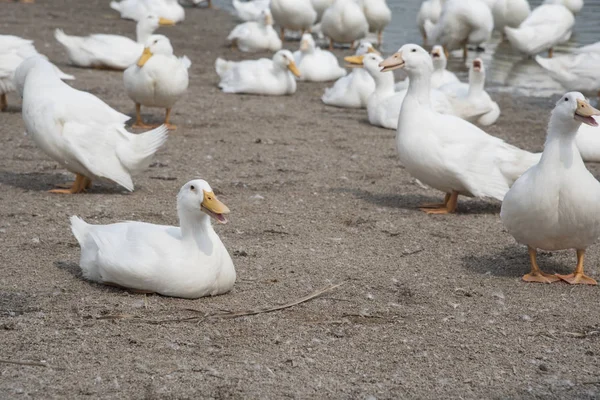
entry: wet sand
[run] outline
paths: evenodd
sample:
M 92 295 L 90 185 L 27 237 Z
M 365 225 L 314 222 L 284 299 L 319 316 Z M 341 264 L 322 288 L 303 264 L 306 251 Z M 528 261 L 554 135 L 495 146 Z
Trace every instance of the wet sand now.
M 46 193 L 57 183 L 69 182 L 73 176 L 53 162 L 25 136 L 17 96 L 9 95 L 10 112 L 0 114 L 0 139 L 4 145 L 0 162 L 0 336 L 0 397 L 5 398 L 389 398 L 596 398 L 600 397 L 599 287 L 526 284 L 519 279 L 529 268 L 526 249 L 517 245 L 500 223 L 498 202 L 461 198 L 456 216 L 428 216 L 414 208 L 420 203 L 440 200 L 441 193 L 418 186 L 399 164 L 392 131 L 371 127 L 366 120 L 366 112 L 327 107 L 318 100 L 327 84 L 300 83 L 298 93 L 286 97 L 230 96 L 219 92 L 213 66 L 216 56 L 239 60 L 247 56 L 230 50 L 223 39 L 236 22 L 224 11 L 189 8 L 183 25 L 158 31 L 169 36 L 178 55 L 186 54 L 192 61 L 189 93 L 175 106 L 172 122 L 180 127 L 157 154 L 153 166 L 135 179 L 136 191 L 129 194 L 109 183 L 96 184 L 87 194 L 67 196 Z M 79 248 L 69 229 L 68 216 L 77 215 L 94 224 L 136 219 L 159 224 L 177 224 L 174 199 L 181 185 L 195 177 L 206 178 L 232 211 L 229 224 L 215 228 L 232 254 L 239 278 L 231 294 L 194 301 L 136 294 L 83 281 L 78 268 Z M 51 35 L 57 26 L 69 33 L 111 32 L 133 35 L 135 24 L 119 19 L 104 0 L 47 2 L 39 0 L 37 5 L 1 4 L 0 31 L 34 39 L 38 49 L 78 79 L 71 85 L 95 94 L 119 110 L 133 115 L 134 105 L 124 93 L 121 73 L 69 68 L 63 50 Z M 555 99 L 518 98 L 497 94 L 503 114 L 489 132 L 530 151 L 541 151 L 548 116 Z M 287 303 L 327 285 L 342 282 L 342 286 L 318 298 L 285 310 L 233 319 L 183 319 L 225 310 L 241 310 Z M 538 261 L 547 272 L 569 273 L 575 266 L 575 252 L 542 253 Z M 600 279 L 598 246 L 587 252 L 586 272 Z M 161 122 L 163 110 L 144 110 L 150 121 Z M 47 366 L 12 364 L 5 361 L 40 361 Z M 594 175 L 600 176 L 598 165 L 589 165 Z

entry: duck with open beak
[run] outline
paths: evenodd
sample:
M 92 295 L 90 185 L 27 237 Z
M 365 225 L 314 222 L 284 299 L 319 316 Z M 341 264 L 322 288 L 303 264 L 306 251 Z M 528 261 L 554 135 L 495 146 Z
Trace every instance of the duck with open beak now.
M 598 122 L 592 116 L 600 116 L 600 110 L 593 107 L 586 101 L 581 99 L 577 99 L 577 108 L 574 115 L 574 119 L 581 122 L 594 127 L 598 127 Z
M 224 215 L 231 213 L 228 207 L 220 201 L 217 198 L 214 192 L 209 192 L 203 189 L 203 200 L 201 204 L 201 210 L 208 215 L 217 221 L 218 223 L 225 224 L 227 223 L 227 219 Z

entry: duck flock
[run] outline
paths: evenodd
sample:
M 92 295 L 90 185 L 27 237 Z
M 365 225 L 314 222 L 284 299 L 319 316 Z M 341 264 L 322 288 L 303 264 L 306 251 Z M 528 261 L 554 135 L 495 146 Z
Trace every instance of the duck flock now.
M 383 31 L 393 15 L 384 0 L 232 0 L 236 17 L 241 21 L 224 40 L 237 52 L 273 52 L 273 57 L 239 61 L 213 60 L 219 87 L 225 94 L 292 95 L 303 82 L 333 82 L 320 99 L 327 106 L 366 110 L 370 124 L 395 130 L 398 157 L 405 170 L 422 184 L 440 191 L 444 201 L 419 207 L 426 214 L 454 214 L 460 196 L 502 200 L 500 219 L 517 242 L 528 247 L 532 270 L 522 278 L 527 282 L 584 284 L 597 285 L 594 279 L 584 274 L 584 251 L 600 237 L 600 183 L 586 168 L 584 161 L 600 162 L 600 130 L 596 119 L 600 114 L 580 92 L 590 95 L 600 94 L 600 42 L 562 54 L 553 54 L 554 47 L 569 40 L 576 16 L 584 8 L 583 0 L 547 0 L 533 11 L 526 0 L 425 0 L 415 18 L 427 47 L 408 43 L 386 58 L 377 49 L 383 41 Z M 83 194 L 95 181 L 104 179 L 133 192 L 133 176 L 149 167 L 153 156 L 177 127 L 171 121 L 171 110 L 188 89 L 190 58 L 176 56 L 168 37 L 154 33 L 160 26 L 184 23 L 185 10 L 177 0 L 120 0 L 109 4 L 123 18 L 136 21 L 136 39 L 106 33 L 75 37 L 57 28 L 54 37 L 64 48 L 70 64 L 80 67 L 123 71 L 123 88 L 136 107 L 136 120 L 131 126 L 145 131 L 132 134 L 125 124 L 131 119 L 92 94 L 74 89 L 63 81 L 74 80 L 37 52 L 31 40 L 0 34 L 0 108 L 7 109 L 7 93 L 15 91 L 22 97 L 22 117 L 27 134 L 45 154 L 76 175 L 72 185 L 51 190 L 55 194 Z M 204 179 L 188 181 L 176 196 L 180 226 L 163 226 L 140 222 L 122 222 L 109 225 L 92 225 L 73 215 L 70 227 L 81 248 L 80 266 L 86 279 L 135 291 L 190 298 L 227 293 L 234 286 L 236 274 L 232 259 L 210 222 L 226 223 L 229 211 Z M 482 52 L 495 31 L 518 52 L 534 58 L 567 91 L 551 111 L 543 153 L 529 153 L 485 132 L 482 128 L 496 123 L 502 111 L 485 89 L 485 65 L 479 56 L 469 63 L 469 82 L 462 82 L 446 68 L 448 57 L 466 57 L 469 51 Z M 543 273 L 536 261 L 536 250 L 576 249 L 577 261 L 573 274 L 559 275 Z M 144 123 L 141 107 L 164 109 L 164 122 L 159 127 Z M 342 67 L 332 51 L 336 46 L 349 52 Z M 189 0 L 191 6 L 202 4 L 212 8 L 211 0 Z M 408 78 L 395 82 L 395 69 L 402 69 Z M 299 47 L 293 52 L 283 47 L 288 44 Z

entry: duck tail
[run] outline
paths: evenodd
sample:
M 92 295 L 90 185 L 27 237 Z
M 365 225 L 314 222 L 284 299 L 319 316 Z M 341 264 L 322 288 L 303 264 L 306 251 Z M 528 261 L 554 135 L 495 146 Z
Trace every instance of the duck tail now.
M 507 183 L 510 186 L 525 172 L 540 161 L 542 153 L 532 153 L 521 149 L 505 142 L 499 155 L 500 163 L 499 168 Z
M 119 2 L 117 1 L 111 1 L 110 6 L 112 9 L 118 12 L 121 12 L 121 6 Z
M 117 148 L 117 154 L 122 164 L 129 172 L 132 176 L 147 168 L 156 152 L 166 141 L 168 137 L 168 129 L 164 124 L 157 128 L 140 134 L 134 134 L 127 132 L 123 127 L 122 132 L 129 140 Z
M 187 69 L 189 69 L 191 67 L 192 63 L 190 59 L 186 56 L 185 55 L 180 58 L 180 59 L 183 64 L 183 66 Z
M 215 62 L 215 68 L 218 75 L 222 78 L 225 73 L 230 70 L 233 64 L 232 62 L 225 60 L 221 58 L 217 58 Z
M 76 216 L 71 216 L 70 219 L 71 225 L 71 229 L 73 234 L 77 240 L 80 246 L 82 247 L 89 232 L 89 225 L 82 219 Z

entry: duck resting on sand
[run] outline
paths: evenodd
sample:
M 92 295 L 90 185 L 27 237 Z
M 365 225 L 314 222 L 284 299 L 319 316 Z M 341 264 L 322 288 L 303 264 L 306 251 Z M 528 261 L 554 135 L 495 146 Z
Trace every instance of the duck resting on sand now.
M 397 147 L 400 159 L 408 172 L 424 184 L 446 193 L 445 200 L 442 204 L 429 204 L 422 206 L 421 210 L 431 214 L 445 214 L 455 212 L 459 194 L 474 197 L 502 199 L 516 179 L 525 171 L 540 160 L 540 155 L 529 153 L 488 134 L 474 125 L 455 116 L 440 114 L 432 108 L 430 87 L 433 68 L 432 59 L 423 48 L 415 44 L 408 44 L 401 47 L 396 53 L 379 64 L 386 71 L 403 68 L 410 78 L 408 91 L 401 107 L 396 138 Z
M 509 233 L 520 243 L 528 246 L 531 265 L 531 272 L 522 277 L 524 281 L 547 283 L 563 280 L 571 284 L 584 284 L 597 285 L 596 280 L 584 274 L 583 265 L 585 250 L 600 237 L 600 183 L 586 168 L 576 144 L 575 138 L 582 123 L 595 127 L 599 135 L 598 122 L 592 117 L 600 115 L 600 111 L 592 107 L 580 92 L 568 92 L 558 101 L 550 117 L 546 142 L 540 162 L 522 175 L 514 184 L 505 197 L 501 211 L 501 219 Z M 542 272 L 536 261 L 537 248 L 551 251 L 576 248 L 577 264 L 575 271 L 568 275 L 553 275 Z

